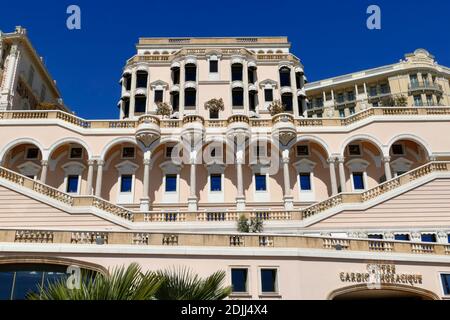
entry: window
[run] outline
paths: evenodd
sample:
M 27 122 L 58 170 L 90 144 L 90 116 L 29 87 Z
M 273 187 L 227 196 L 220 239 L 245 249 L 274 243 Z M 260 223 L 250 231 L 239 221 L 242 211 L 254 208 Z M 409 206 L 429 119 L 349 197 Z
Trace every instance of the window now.
M 309 156 L 309 147 L 306 145 L 298 145 L 296 149 L 297 151 L 297 156 Z
M 218 61 L 216 60 L 210 60 L 209 63 L 209 72 L 212 73 L 217 73 L 218 71 Z
M 255 82 L 255 75 L 256 69 L 254 68 L 248 68 L 248 80 L 249 84 L 254 84 Z
M 190 107 L 194 107 L 196 104 L 196 90 L 192 88 L 189 88 L 185 90 L 185 106 Z
M 256 191 L 267 191 L 267 186 L 266 175 L 256 174 L 255 175 L 255 183 Z
M 349 110 L 349 114 L 351 115 L 355 114 L 356 110 L 355 112 L 355 107 L 350 107 Z
M 231 273 L 232 291 L 234 293 L 244 293 L 248 292 L 248 287 L 247 283 L 248 279 L 248 269 L 241 268 L 231 269 Z
M 243 69 L 242 64 L 238 63 L 236 63 L 232 65 L 232 81 L 242 81 L 243 77 Z
M 126 91 L 130 91 L 131 89 L 131 76 L 130 74 L 126 74 L 125 76 L 124 74 L 125 88 Z
M 444 294 L 446 295 L 450 295 L 450 274 L 441 274 L 441 278 L 443 287 Z
M 136 87 L 139 88 L 147 88 L 147 80 L 148 76 L 147 72 L 143 71 L 137 71 L 136 78 L 137 76 L 136 83 Z
M 368 239 L 381 240 L 383 239 L 383 235 L 381 234 L 369 234 L 368 237 Z
M 345 118 L 345 110 L 344 109 L 340 109 L 339 111 L 339 115 L 341 118 Z
M 69 193 L 78 193 L 78 186 L 79 176 L 77 175 L 69 175 L 67 178 L 67 183 L 66 192 Z
M 344 100 L 344 95 L 343 93 L 339 93 L 337 96 L 337 103 L 343 103 L 345 99 Z
M 404 155 L 404 151 L 403 146 L 402 144 L 394 144 L 392 147 L 392 151 L 393 155 Z
M 427 105 L 429 106 L 433 106 L 434 104 L 433 100 L 433 96 L 431 95 L 427 95 L 426 97 L 427 101 Z
M 174 68 L 172 71 L 172 76 L 173 84 L 176 84 L 174 85 L 180 84 L 180 68 Z
M 132 175 L 122 175 L 121 178 L 120 192 L 123 193 L 127 193 L 132 192 Z
M 165 180 L 165 191 L 168 192 L 176 192 L 177 190 L 177 176 L 175 175 L 166 175 Z
M 361 150 L 360 146 L 356 144 L 357 145 L 349 145 L 348 149 L 349 155 L 354 156 L 360 156 L 361 154 Z
M 417 106 L 421 106 L 423 105 L 421 96 L 419 95 L 415 95 L 414 98 L 414 105 Z
M 241 88 L 234 88 L 232 91 L 232 105 L 235 106 L 243 106 L 243 89 Z
M 410 241 L 410 237 L 409 234 L 395 234 L 395 240 L 398 241 Z
M 124 99 L 124 108 L 123 112 L 124 114 L 124 118 L 128 118 L 129 117 L 130 101 L 129 99 Z
M 221 174 L 211 174 L 210 177 L 210 191 L 214 192 L 218 192 L 222 191 L 222 178 Z
M 74 147 L 70 149 L 70 159 L 81 159 L 83 154 L 83 149 L 79 147 Z
M 172 92 L 171 95 L 172 101 L 171 101 L 174 113 L 175 111 L 176 113 L 179 109 L 179 93 L 177 92 Z
M 185 66 L 185 81 L 196 81 L 196 69 L 197 69 L 195 64 L 188 64 L 186 65 Z
M 436 240 L 436 235 L 434 234 L 422 234 L 421 237 L 421 241 L 424 242 L 434 243 L 438 240 Z
M 311 181 L 311 174 L 309 173 L 300 173 L 299 178 L 300 176 L 300 187 L 302 191 L 310 191 L 312 190 Z
M 249 94 L 249 109 L 250 111 L 254 111 L 256 110 L 257 100 L 257 93 L 254 91 L 250 91 Z
M 350 101 L 354 101 L 355 99 L 355 95 L 353 91 L 349 91 L 348 93 L 347 91 L 347 100 Z
M 375 86 L 371 86 L 369 89 L 369 96 L 377 96 L 378 92 L 377 94 L 377 87 Z
M 285 110 L 289 112 L 293 110 L 293 101 L 292 94 L 288 93 L 284 93 L 281 98 L 283 106 L 284 106 Z
M 135 157 L 135 148 L 133 147 L 124 147 L 122 150 L 122 158 L 127 159 L 131 159 Z
M 261 292 L 264 293 L 273 293 L 277 292 L 277 269 L 261 269 Z
M 154 93 L 154 102 L 156 103 L 163 102 L 163 90 L 155 90 Z
M 217 110 L 209 110 L 209 115 L 210 119 L 218 119 L 219 117 L 219 111 Z
M 365 189 L 364 182 L 364 177 L 363 173 L 358 172 L 354 172 L 356 173 L 353 173 L 353 177 L 354 189 L 357 190 L 363 190 Z
M 167 147 L 166 148 L 165 157 L 167 158 L 171 158 L 174 147 L 170 146 L 169 146 Z
M 265 100 L 267 102 L 272 102 L 273 100 L 273 90 L 271 89 L 266 89 L 264 90 Z
M 27 151 L 26 155 L 26 159 L 30 160 L 37 159 L 39 155 L 39 149 L 37 148 L 28 148 Z
M 380 89 L 382 94 L 386 94 L 390 93 L 390 89 L 388 84 L 381 84 Z
M 290 75 L 290 69 L 286 67 L 282 67 L 279 71 L 280 77 L 280 86 L 283 87 L 289 87 L 291 86 Z
M 411 84 L 413 84 L 413 85 L 418 83 L 418 79 L 417 74 L 411 74 L 410 77 Z
M 146 109 L 146 97 L 144 96 L 136 96 L 135 99 L 135 113 L 145 113 Z

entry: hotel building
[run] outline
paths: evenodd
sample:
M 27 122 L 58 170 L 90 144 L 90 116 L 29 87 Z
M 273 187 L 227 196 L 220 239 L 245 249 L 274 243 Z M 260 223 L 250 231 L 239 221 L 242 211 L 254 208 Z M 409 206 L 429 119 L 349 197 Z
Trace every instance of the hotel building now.
M 450 69 L 438 64 L 430 53 L 421 48 L 395 64 L 315 82 L 307 82 L 302 61 L 292 53 L 287 37 L 248 37 L 244 38 L 140 38 L 137 53 L 126 62 L 119 82 L 121 89 L 117 120 L 88 120 L 77 117 L 58 105 L 59 93 L 38 58 L 34 59 L 54 110 L 44 110 L 22 103 L 5 104 L 0 113 L 0 276 L 0 299 L 24 297 L 15 284 L 44 281 L 72 265 L 101 272 L 114 266 L 137 262 L 145 269 L 159 269 L 176 265 L 186 265 L 204 277 L 217 270 L 226 270 L 228 283 L 233 285 L 232 299 L 335 299 L 380 298 L 450 299 L 450 141 L 448 137 L 450 121 Z M 2 52 L 2 101 L 14 101 L 16 84 L 25 81 L 21 72 L 11 72 L 17 63 L 14 49 Z M 263 233 L 239 233 L 236 221 L 242 216 L 264 220 Z M 18 48 L 29 54 L 34 52 L 20 28 L 15 34 L 2 34 L 2 47 L 17 38 Z M 283 105 L 282 113 L 273 111 L 276 104 Z M 164 106 L 171 106 L 171 113 L 161 114 Z M 221 99 L 224 108 L 210 106 Z

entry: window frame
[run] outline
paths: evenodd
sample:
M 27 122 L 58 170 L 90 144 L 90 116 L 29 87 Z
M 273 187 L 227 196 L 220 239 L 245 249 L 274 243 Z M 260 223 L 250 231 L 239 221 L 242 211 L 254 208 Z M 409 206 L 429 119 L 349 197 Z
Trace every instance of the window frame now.
M 445 298 L 450 298 L 450 272 L 448 271 L 443 271 L 438 273 L 439 279 L 440 284 L 442 292 L 442 296 L 447 297 Z M 449 279 L 448 286 L 448 292 L 447 294 L 444 285 L 443 278 L 444 274 L 446 277 L 447 275 Z
M 70 146 L 69 153 L 69 159 L 72 160 L 82 160 L 84 156 L 84 148 L 82 147 L 74 146 Z M 81 152 L 80 157 L 73 157 L 72 153 L 73 149 L 81 149 Z
M 177 174 L 168 173 L 164 175 L 164 192 L 168 194 L 174 194 L 178 193 L 179 185 L 178 179 L 179 175 Z M 167 190 L 168 185 L 167 183 L 167 179 L 168 177 L 176 179 L 175 180 L 175 190 Z
M 209 192 L 214 193 L 222 193 L 223 191 L 223 174 L 219 173 L 210 173 L 209 176 Z M 218 190 L 213 190 L 213 176 L 216 180 L 217 177 L 219 179 L 220 187 L 220 189 Z
M 234 265 L 233 266 L 229 266 L 229 279 L 232 290 L 231 296 L 250 296 L 251 288 L 251 280 L 250 282 L 251 276 L 251 270 L 250 266 L 246 266 Z M 245 287 L 246 291 L 234 291 L 233 286 L 233 270 L 246 270 L 246 276 Z
M 258 193 L 267 193 L 268 191 L 268 176 L 267 174 L 255 173 L 254 172 L 254 176 L 255 192 Z M 258 181 L 257 177 L 264 177 L 264 183 L 265 189 L 263 190 L 258 190 Z
M 362 144 L 360 143 L 352 143 L 348 145 L 346 149 L 347 149 L 347 152 L 348 156 L 353 157 L 361 157 L 363 155 L 363 151 Z M 359 152 L 358 154 L 352 154 L 351 151 L 350 147 L 356 147 L 357 145 Z
M 34 147 L 31 146 L 27 147 L 25 151 L 25 155 L 24 159 L 27 160 L 38 160 L 39 158 L 40 153 L 40 149 L 38 147 Z M 37 150 L 37 154 L 36 157 L 32 158 L 29 157 L 29 151 L 32 150 L 32 149 Z
M 404 143 L 396 143 L 392 144 L 391 149 L 393 157 L 394 156 L 406 156 L 406 148 Z M 402 153 L 395 153 L 394 150 L 394 146 L 401 146 L 402 150 Z
M 123 146 L 121 152 L 122 150 L 121 155 L 121 159 L 135 159 L 136 157 L 136 148 L 134 147 L 127 146 Z M 133 149 L 133 156 L 131 157 L 126 157 L 125 154 L 125 149 Z
M 366 176 L 366 172 L 354 171 L 356 172 L 351 172 L 352 189 L 357 192 L 366 190 L 367 189 Z M 355 174 L 359 175 L 357 176 L 361 175 L 362 188 L 356 188 L 355 181 Z
M 278 266 L 259 266 L 258 269 L 258 290 L 259 296 L 280 296 L 280 282 L 279 278 L 280 274 L 280 267 Z M 262 271 L 264 270 L 270 270 L 275 271 L 275 277 L 273 285 L 275 291 L 268 292 L 264 292 L 263 290 Z
M 77 174 L 68 174 L 65 179 L 65 189 L 66 193 L 71 194 L 76 194 L 76 195 L 80 194 L 81 176 L 80 174 L 76 175 Z M 75 178 L 76 176 L 77 190 L 74 192 L 70 192 L 69 189 L 69 183 L 71 178 Z
M 134 189 L 134 175 L 132 174 L 122 174 L 121 173 L 119 181 L 120 179 L 119 192 L 122 194 L 132 194 Z M 130 190 L 128 191 L 123 191 L 123 179 L 125 176 L 130 178 Z

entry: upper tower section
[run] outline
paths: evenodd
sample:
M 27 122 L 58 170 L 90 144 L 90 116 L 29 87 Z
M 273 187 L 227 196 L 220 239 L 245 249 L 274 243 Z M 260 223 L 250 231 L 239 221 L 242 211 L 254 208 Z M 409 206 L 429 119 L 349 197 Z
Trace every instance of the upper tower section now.
M 2 33 L 0 30 L 0 110 L 25 110 L 48 109 L 56 109 L 68 111 L 62 103 L 61 95 L 55 83 L 44 64 L 42 58 L 36 52 L 28 38 L 26 29 L 19 26 L 11 33 Z
M 226 119 L 235 114 L 241 114 L 251 117 L 269 117 L 269 105 L 277 99 L 284 105 L 285 111 L 298 116 L 302 105 L 306 105 L 306 96 L 304 90 L 304 76 L 303 65 L 297 57 L 290 53 L 290 44 L 287 37 L 237 37 L 235 38 L 141 38 L 137 46 L 137 54 L 127 61 L 120 81 L 122 88 L 121 99 L 119 103 L 121 119 L 134 118 L 144 114 L 158 114 L 158 106 L 171 107 L 170 117 L 180 118 L 186 115 L 199 115 L 207 119 L 212 118 Z M 209 103 L 213 98 L 216 103 Z M 223 103 L 217 103 L 221 98 Z

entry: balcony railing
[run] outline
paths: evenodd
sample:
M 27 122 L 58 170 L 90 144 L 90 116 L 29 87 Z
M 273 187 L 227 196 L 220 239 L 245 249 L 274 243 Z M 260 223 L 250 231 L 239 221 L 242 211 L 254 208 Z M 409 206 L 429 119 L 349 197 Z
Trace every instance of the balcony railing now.
M 76 245 L 103 246 L 124 245 L 140 247 L 156 246 L 201 247 L 213 248 L 234 247 L 262 248 L 309 249 L 328 251 L 334 251 L 377 252 L 385 254 L 393 254 L 397 253 L 406 254 L 437 256 L 448 256 L 450 251 L 450 244 L 446 244 L 379 240 L 367 239 L 321 237 L 289 235 L 239 234 L 216 234 L 166 233 L 105 231 L 55 230 L 6 229 L 0 231 L 0 244 L 14 244 L 27 243 L 27 245 L 34 244 L 41 246 L 60 244 L 76 246 Z
M 436 91 L 442 93 L 443 93 L 443 87 L 439 84 L 433 82 L 425 81 L 416 82 L 411 82 L 409 85 L 409 92 L 422 91 Z

